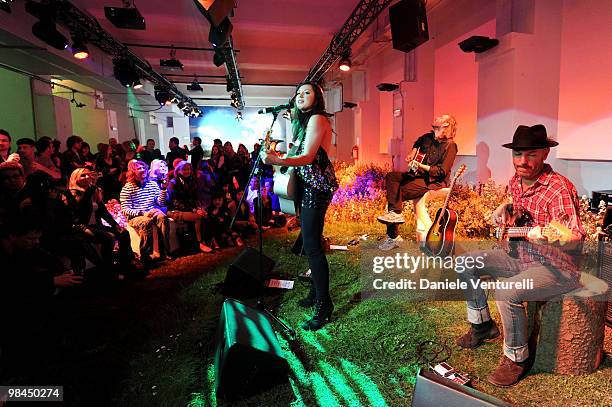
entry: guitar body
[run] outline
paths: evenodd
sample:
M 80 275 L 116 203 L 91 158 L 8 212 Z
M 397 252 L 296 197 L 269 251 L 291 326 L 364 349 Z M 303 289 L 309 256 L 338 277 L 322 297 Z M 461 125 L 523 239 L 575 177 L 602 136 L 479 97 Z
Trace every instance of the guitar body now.
M 410 162 L 409 168 L 408 169 L 408 173 L 415 175 L 418 173 L 418 165 L 417 165 L 412 162 L 417 162 L 421 165 L 425 160 L 425 158 L 426 154 L 420 151 L 420 148 L 416 153 L 414 158 Z
M 297 176 L 295 168 L 291 167 L 286 167 L 274 166 L 274 186 L 273 190 L 274 194 L 278 196 L 281 209 L 282 212 L 287 214 L 294 215 L 296 214 L 296 202 L 295 202 L 297 194 Z
M 457 212 L 452 209 L 439 208 L 432 225 L 427 234 L 425 244 L 425 248 L 430 255 L 444 257 L 453 253 L 454 247 L 455 231 L 458 218 Z

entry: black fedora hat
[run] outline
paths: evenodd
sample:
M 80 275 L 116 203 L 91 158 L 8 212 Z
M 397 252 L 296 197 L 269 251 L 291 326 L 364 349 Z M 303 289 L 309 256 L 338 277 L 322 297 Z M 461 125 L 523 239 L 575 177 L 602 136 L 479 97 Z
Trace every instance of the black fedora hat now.
M 558 142 L 548 138 L 545 126 L 541 124 L 537 124 L 533 126 L 518 125 L 513 137 L 512 143 L 503 144 L 502 146 L 508 148 L 516 150 L 523 150 L 542 149 L 557 146 Z

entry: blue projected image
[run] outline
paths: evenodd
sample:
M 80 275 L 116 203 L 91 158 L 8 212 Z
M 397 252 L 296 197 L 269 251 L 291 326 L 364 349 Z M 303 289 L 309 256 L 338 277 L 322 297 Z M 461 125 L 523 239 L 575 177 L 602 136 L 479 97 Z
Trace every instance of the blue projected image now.
M 230 140 L 235 151 L 240 143 L 244 144 L 250 152 L 253 151 L 254 144 L 264 137 L 272 122 L 273 118 L 272 114 L 257 114 L 259 108 L 247 108 L 242 111 L 242 120 L 236 120 L 236 110 L 230 107 L 202 107 L 203 117 L 189 119 L 190 134 L 191 138 L 198 136 L 202 139 L 202 146 L 205 151 L 209 151 L 213 144 L 213 140 L 217 138 L 221 139 L 223 143 Z M 272 139 L 285 139 L 285 134 L 290 132 L 291 125 L 287 120 L 279 116 L 273 128 Z M 280 145 L 279 149 L 284 149 Z

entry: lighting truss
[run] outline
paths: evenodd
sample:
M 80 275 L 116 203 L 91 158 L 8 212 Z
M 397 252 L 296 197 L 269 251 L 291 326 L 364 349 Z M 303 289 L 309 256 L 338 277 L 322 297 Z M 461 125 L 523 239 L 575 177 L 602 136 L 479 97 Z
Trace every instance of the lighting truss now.
M 88 43 L 94 45 L 110 56 L 126 58 L 131 61 L 132 65 L 139 73 L 140 77 L 148 80 L 156 86 L 163 87 L 169 90 L 177 99 L 181 100 L 187 105 L 197 108 L 197 104 L 190 98 L 182 94 L 173 83 L 160 74 L 154 71 L 148 62 L 143 60 L 132 52 L 125 45 L 118 41 L 100 25 L 96 19 L 87 15 L 67 0 L 54 0 L 57 10 L 57 22 L 68 28 L 71 32 L 78 33 L 87 39 Z
M 227 75 L 228 88 L 231 87 L 232 93 L 235 97 L 236 103 L 236 109 L 240 110 L 244 109 L 243 93 L 239 70 L 236 61 L 236 56 L 231 35 L 227 44 L 218 50 L 222 52 L 225 59 L 225 64 Z
M 391 2 L 391 0 L 361 0 L 339 31 L 332 39 L 329 45 L 317 62 L 310 70 L 305 80 L 308 81 L 319 82 L 327 71 L 339 60 L 344 53 L 349 51 L 351 46 L 356 40 L 378 16 Z

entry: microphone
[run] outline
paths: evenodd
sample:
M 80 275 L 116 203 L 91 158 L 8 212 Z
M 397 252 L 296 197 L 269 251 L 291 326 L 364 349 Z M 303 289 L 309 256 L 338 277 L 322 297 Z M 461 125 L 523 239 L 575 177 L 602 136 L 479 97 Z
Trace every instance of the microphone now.
M 258 114 L 262 114 L 278 112 L 282 110 L 294 108 L 294 103 L 293 101 L 289 101 L 288 103 L 271 107 L 266 108 L 258 111 Z

